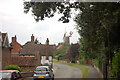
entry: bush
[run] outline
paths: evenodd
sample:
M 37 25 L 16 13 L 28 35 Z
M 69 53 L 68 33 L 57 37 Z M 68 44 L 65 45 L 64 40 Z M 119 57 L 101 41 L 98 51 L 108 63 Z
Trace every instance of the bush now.
M 96 59 L 93 60 L 95 66 L 99 67 L 99 61 Z
M 5 67 L 4 70 L 16 70 L 21 71 L 20 67 L 16 65 L 9 65 Z
M 120 47 L 119 49 L 114 51 L 115 56 L 112 58 L 112 71 L 111 69 L 112 76 L 115 76 L 120 77 L 120 75 L 118 74 L 120 71 Z M 117 74 L 116 75 L 116 73 L 117 73 Z

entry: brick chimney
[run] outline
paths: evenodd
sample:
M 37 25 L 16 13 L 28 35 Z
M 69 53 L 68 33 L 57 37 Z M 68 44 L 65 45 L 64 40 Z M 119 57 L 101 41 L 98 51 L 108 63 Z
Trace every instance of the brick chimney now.
M 15 37 L 12 37 L 12 42 L 17 42 L 17 39 L 15 34 Z
M 34 37 L 32 33 L 31 39 L 31 43 L 34 44 Z
M 48 56 L 49 50 L 49 39 L 47 37 L 46 44 L 46 60 L 48 60 Z
M 2 46 L 2 33 L 0 32 L 0 47 Z M 0 48 L 1 49 L 1 48 Z M 1 50 L 2 51 L 2 50 Z

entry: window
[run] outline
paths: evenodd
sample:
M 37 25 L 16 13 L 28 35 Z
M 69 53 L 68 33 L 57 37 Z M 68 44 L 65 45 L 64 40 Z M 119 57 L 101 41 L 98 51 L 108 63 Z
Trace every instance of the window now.
M 36 68 L 36 71 L 41 71 L 43 73 L 47 71 L 49 71 L 49 69 L 45 68 Z
M 19 72 L 16 72 L 18 79 L 22 78 Z
M 9 79 L 10 77 L 11 79 L 11 73 L 9 72 L 0 72 L 0 77 Z
M 15 72 L 13 72 L 13 73 L 12 77 L 13 75 L 13 80 L 15 80 L 17 77 Z
M 5 41 L 4 47 L 8 48 L 9 47 L 9 43 Z

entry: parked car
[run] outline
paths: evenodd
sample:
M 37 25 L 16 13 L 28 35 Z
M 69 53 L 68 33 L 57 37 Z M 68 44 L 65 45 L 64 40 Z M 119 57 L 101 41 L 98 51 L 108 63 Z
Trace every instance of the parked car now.
M 0 80 L 24 80 L 23 77 L 22 77 L 20 72 L 16 70 L 0 70 Z
M 39 79 L 49 79 L 54 80 L 54 76 L 53 71 L 49 66 L 38 66 L 34 72 L 33 78 L 34 80 Z

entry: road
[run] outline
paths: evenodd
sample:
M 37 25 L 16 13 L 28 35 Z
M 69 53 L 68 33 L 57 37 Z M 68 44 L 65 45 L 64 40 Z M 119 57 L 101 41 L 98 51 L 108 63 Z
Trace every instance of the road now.
M 55 78 L 81 78 L 81 70 L 78 68 L 73 67 L 63 64 L 54 63 L 54 70 Z
M 80 80 L 81 76 L 81 70 L 78 68 L 72 67 L 64 64 L 54 63 L 53 65 L 53 69 L 55 80 L 65 80 L 63 79 L 68 80 L 74 80 L 74 79 L 78 80 L 79 79 Z M 29 78 L 25 78 L 25 80 L 33 80 L 33 78 L 31 77 L 27 77 Z

